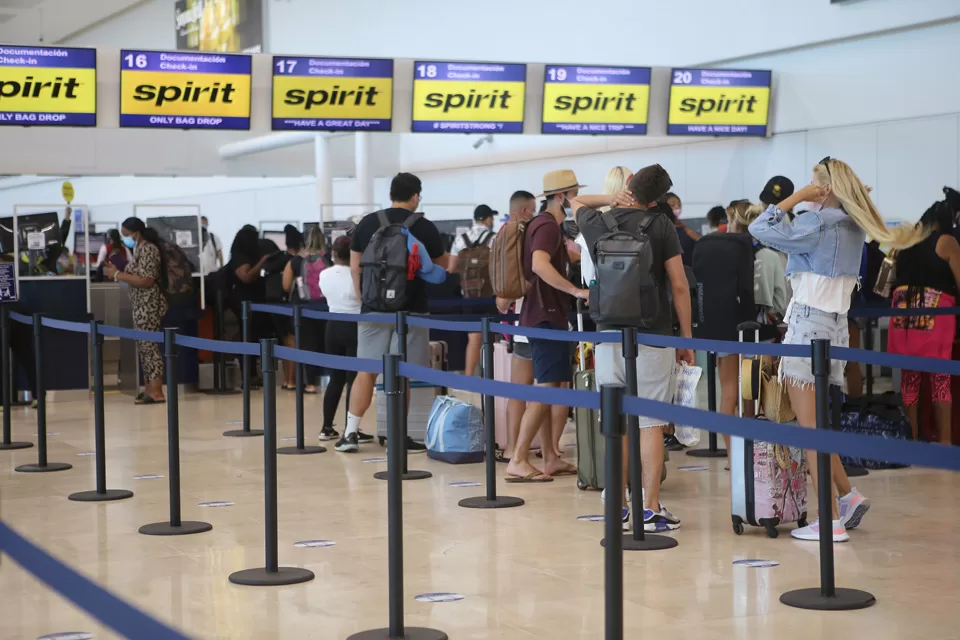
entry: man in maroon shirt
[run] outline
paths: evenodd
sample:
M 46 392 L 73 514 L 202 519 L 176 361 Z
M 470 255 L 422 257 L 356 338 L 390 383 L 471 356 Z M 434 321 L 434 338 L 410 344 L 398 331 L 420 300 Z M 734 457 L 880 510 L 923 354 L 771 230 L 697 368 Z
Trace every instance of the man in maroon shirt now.
M 560 226 L 568 215 L 570 199 L 576 196 L 580 186 L 572 170 L 559 170 L 544 175 L 544 205 L 526 228 L 524 247 L 524 268 L 530 287 L 524 299 L 520 317 L 520 326 L 567 331 L 571 296 L 587 300 L 589 291 L 574 286 L 566 277 L 569 259 Z M 542 472 L 532 465 L 528 459 L 531 442 L 549 410 L 547 405 L 528 402 L 522 419 L 516 448 L 506 471 L 508 483 L 550 482 L 552 475 L 571 475 L 576 473 L 576 468 L 560 459 L 547 440 L 542 448 L 544 463 Z M 535 383 L 539 386 L 558 388 L 570 384 L 572 377 L 572 358 L 571 343 L 530 338 Z

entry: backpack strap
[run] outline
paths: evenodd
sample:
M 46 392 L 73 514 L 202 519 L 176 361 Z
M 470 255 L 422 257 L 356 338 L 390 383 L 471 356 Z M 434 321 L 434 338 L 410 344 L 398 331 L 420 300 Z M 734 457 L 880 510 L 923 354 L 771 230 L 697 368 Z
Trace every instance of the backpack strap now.
M 473 244 L 472 242 L 471 248 L 475 248 L 485 246 L 489 240 L 492 235 L 494 235 L 492 231 L 486 230 Z M 467 238 L 466 234 L 464 234 L 464 238 L 467 243 L 470 244 Z
M 639 232 L 646 234 L 647 231 L 659 214 L 659 212 L 654 212 L 646 217 L 640 224 L 639 227 Z
M 424 214 L 421 212 L 415 212 L 406 218 L 403 223 L 403 227 L 409 230 L 411 229 L 413 225 L 421 219 L 422 219 Z M 385 212 L 384 214 L 384 220 L 386 217 Z
M 619 230 L 619 226 L 614 215 L 608 210 L 600 213 L 601 220 L 610 232 L 615 232 Z
M 469 239 L 468 234 L 464 233 L 460 235 L 462 239 L 464 244 L 464 248 L 474 248 L 476 245 L 472 243 Z
M 385 210 L 379 210 L 376 215 L 381 229 L 388 227 L 392 223 L 390 223 Z

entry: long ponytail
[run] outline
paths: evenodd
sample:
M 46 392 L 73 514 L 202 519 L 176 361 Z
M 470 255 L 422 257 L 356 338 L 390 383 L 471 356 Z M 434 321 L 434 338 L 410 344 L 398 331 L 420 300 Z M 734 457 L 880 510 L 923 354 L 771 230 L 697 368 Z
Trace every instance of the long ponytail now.
M 930 231 L 921 225 L 906 224 L 891 228 L 887 227 L 871 198 L 867 189 L 849 165 L 837 159 L 828 159 L 814 167 L 814 181 L 817 185 L 830 187 L 832 192 L 839 200 L 844 210 L 870 238 L 896 249 L 905 249 L 917 244 L 926 238 Z
M 160 271 L 158 281 L 161 292 L 166 292 L 168 287 L 168 266 L 167 257 L 165 249 L 165 242 L 159 235 L 155 229 L 147 227 L 143 221 L 135 216 L 125 219 L 121 226 L 129 232 L 134 233 L 140 233 L 144 240 L 155 246 L 159 252 L 160 260 Z

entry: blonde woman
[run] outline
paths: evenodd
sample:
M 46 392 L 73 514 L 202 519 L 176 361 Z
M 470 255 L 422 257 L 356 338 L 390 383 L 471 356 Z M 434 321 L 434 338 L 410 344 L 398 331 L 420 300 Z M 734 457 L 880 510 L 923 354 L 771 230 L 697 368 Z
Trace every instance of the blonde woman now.
M 603 183 L 603 195 L 613 195 L 625 190 L 629 181 L 633 174 L 627 167 L 617 166 L 608 171 Z M 582 286 L 587 287 L 591 281 L 595 279 L 595 268 L 587 245 L 582 233 L 578 233 L 575 242 L 580 247 L 581 258 L 580 269 L 581 267 Z M 609 210 L 611 207 L 605 207 L 600 210 Z
M 749 226 L 750 233 L 762 243 L 789 256 L 786 271 L 794 292 L 786 314 L 788 327 L 784 343 L 808 346 L 813 339 L 829 339 L 833 346 L 847 347 L 849 343 L 847 313 L 859 274 L 863 243 L 866 235 L 900 250 L 915 245 L 926 236 L 922 227 L 906 226 L 888 229 L 870 197 L 869 190 L 846 163 L 827 157 L 813 168 L 813 181 L 776 206 L 772 205 Z M 851 485 L 837 455 L 830 455 L 833 481 L 831 506 L 820 505 L 821 515 L 831 514 L 833 541 L 840 542 L 850 540 L 846 530 L 856 528 L 869 507 L 869 501 Z M 780 373 L 788 387 L 790 399 L 800 426 L 816 427 L 814 379 L 809 358 L 784 357 Z M 793 530 L 793 537 L 803 540 L 819 540 L 819 519 L 808 526 Z M 843 385 L 844 362 L 833 359 L 829 375 L 831 385 Z M 815 486 L 819 483 L 815 451 L 807 451 L 809 470 Z M 808 212 L 791 219 L 786 214 L 801 202 L 809 203 Z M 838 505 L 834 495 L 841 494 Z

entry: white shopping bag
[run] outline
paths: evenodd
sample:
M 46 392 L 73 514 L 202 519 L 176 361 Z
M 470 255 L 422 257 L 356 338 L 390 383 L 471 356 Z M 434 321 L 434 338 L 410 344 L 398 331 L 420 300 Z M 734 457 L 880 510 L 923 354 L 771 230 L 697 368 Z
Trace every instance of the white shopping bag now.
M 697 387 L 702 374 L 702 368 L 681 362 L 676 365 L 675 374 L 676 389 L 673 404 L 687 407 L 696 408 L 697 404 Z M 700 440 L 700 429 L 692 426 L 675 425 L 675 435 L 681 444 L 690 447 L 697 445 Z

